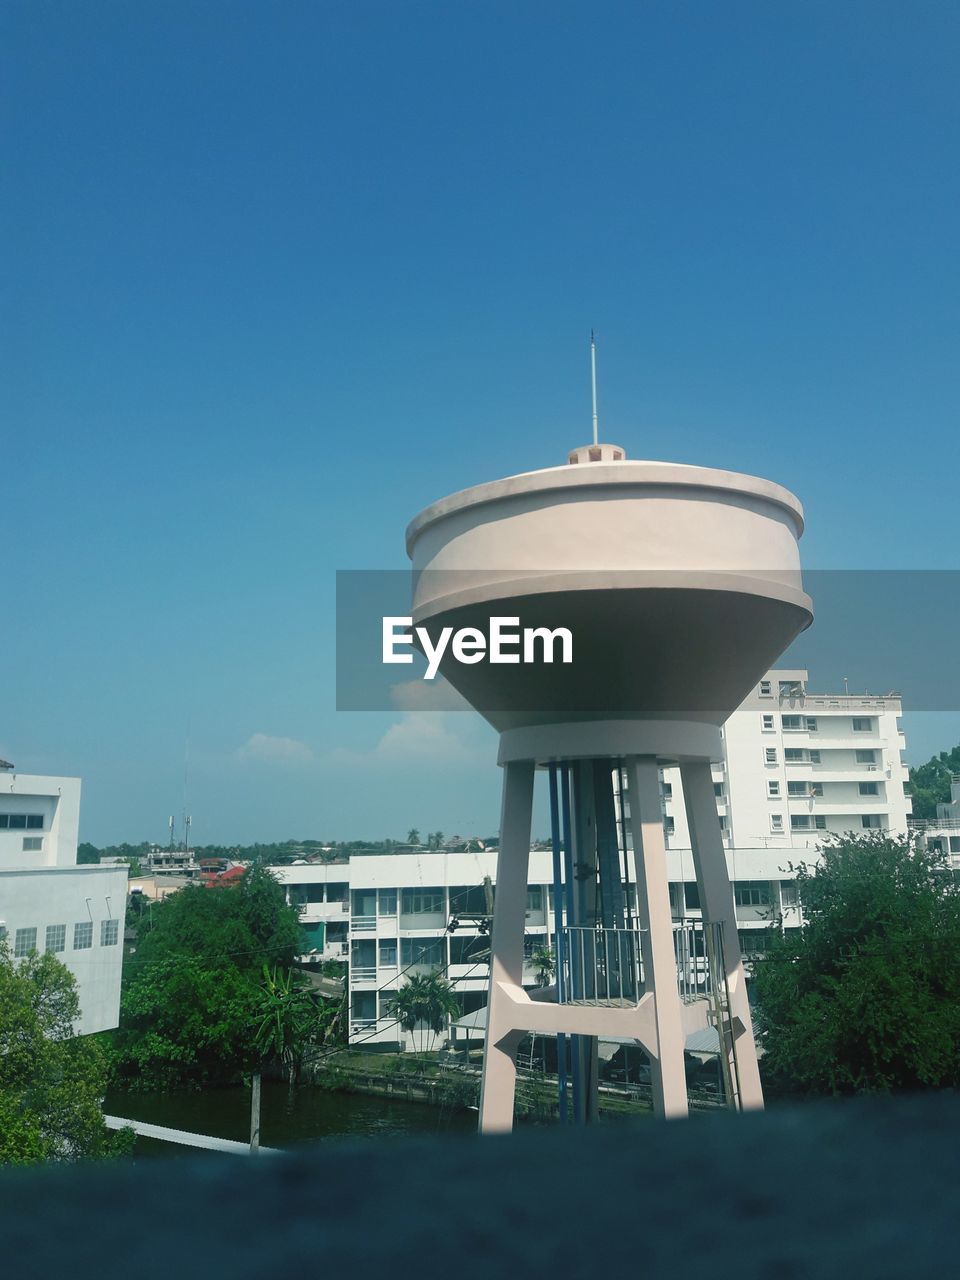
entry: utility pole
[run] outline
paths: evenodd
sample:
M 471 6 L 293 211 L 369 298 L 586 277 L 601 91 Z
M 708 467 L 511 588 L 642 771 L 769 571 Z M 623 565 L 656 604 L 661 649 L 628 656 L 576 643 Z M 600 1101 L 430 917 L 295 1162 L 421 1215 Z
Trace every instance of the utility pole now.
M 261 1073 L 259 1067 L 252 1072 L 251 1114 L 250 1137 L 250 1155 L 258 1155 L 260 1144 L 261 1089 Z

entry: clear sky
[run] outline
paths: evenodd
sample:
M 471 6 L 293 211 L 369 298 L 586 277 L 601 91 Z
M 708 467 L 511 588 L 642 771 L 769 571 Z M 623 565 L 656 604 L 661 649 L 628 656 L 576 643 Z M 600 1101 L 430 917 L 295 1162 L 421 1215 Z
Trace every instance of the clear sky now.
M 668 458 L 760 473 L 789 485 L 807 506 L 806 564 L 826 568 L 957 568 L 959 9 L 953 3 L 815 2 L 428 3 L 7 0 L 0 21 L 4 170 L 0 355 L 5 602 L 0 627 L 0 752 L 21 769 L 83 776 L 82 836 L 95 842 L 163 837 L 167 815 L 190 806 L 197 841 L 404 835 L 408 826 L 464 832 L 496 829 L 499 796 L 492 735 L 468 714 L 432 719 L 334 711 L 334 570 L 402 567 L 404 524 L 430 500 L 475 482 L 558 462 L 589 434 L 588 332 L 599 330 L 602 434 L 638 457 Z M 912 760 L 960 740 L 958 714 L 907 717 Z

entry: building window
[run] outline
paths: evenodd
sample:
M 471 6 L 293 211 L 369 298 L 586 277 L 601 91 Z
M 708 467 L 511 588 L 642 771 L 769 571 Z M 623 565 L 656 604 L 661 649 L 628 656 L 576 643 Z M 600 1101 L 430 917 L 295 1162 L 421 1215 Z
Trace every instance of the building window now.
M 723 782 L 715 782 L 713 783 L 715 797 L 720 798 L 724 797 L 724 786 Z
M 304 905 L 310 903 L 319 903 L 324 901 L 324 884 L 313 884 L 301 883 L 290 885 L 290 902 L 295 905 Z
M 767 680 L 760 681 L 759 689 L 760 695 L 765 697 L 768 696 L 772 696 L 772 686 L 771 681 Z
M 380 889 L 378 896 L 378 911 L 380 916 L 395 916 L 397 913 L 397 889 Z
M 76 923 L 74 927 L 73 946 L 74 950 L 88 949 L 92 947 L 93 941 L 93 923 L 90 921 Z
M 777 780 L 769 780 L 767 784 L 767 789 L 768 797 L 773 798 L 779 798 L 781 793 L 780 790 L 780 782 Z M 792 787 L 798 784 L 790 783 L 787 787 Z
M 37 852 L 42 851 L 43 845 L 43 837 L 24 837 L 22 843 L 24 852 Z
M 355 1028 L 371 1029 L 375 1026 L 377 1014 L 377 993 L 373 991 L 353 991 L 351 999 L 351 1017 Z
M 873 728 L 873 721 L 871 717 L 852 717 L 852 727 L 854 732 L 871 732 Z
M 800 697 L 803 693 L 803 689 L 802 682 L 797 680 L 779 680 L 779 691 L 780 697 Z
M 762 731 L 773 731 L 775 727 L 774 722 L 774 716 L 771 714 L 764 714 L 762 717 Z
M 698 883 L 695 881 L 690 881 L 683 884 L 684 901 L 686 909 L 693 910 L 701 910 L 701 902 Z
M 488 960 L 490 953 L 490 936 L 479 935 L 465 936 L 458 933 L 450 938 L 450 965 L 477 965 Z M 545 945 L 545 935 L 537 935 L 527 934 L 524 939 L 524 953 L 528 962 L 531 958 L 533 953 L 538 947 Z
M 939 838 L 932 838 L 927 841 L 927 850 L 941 854 L 945 852 L 944 847 L 943 840 Z
M 814 818 L 814 824 L 816 829 L 821 830 L 825 830 L 827 826 L 826 817 L 821 815 L 816 815 Z
M 737 906 L 759 906 L 768 904 L 770 900 L 768 882 L 746 881 L 734 883 L 734 898 Z
M 526 910 L 534 912 L 542 911 L 543 905 L 542 887 L 538 885 L 536 886 L 528 886 L 526 900 Z
M 33 928 L 20 928 L 15 931 L 14 950 L 14 957 L 19 958 L 24 957 L 36 951 L 37 929 Z
M 770 823 L 771 831 L 775 833 L 779 833 L 783 831 L 783 814 L 770 814 Z
M 336 882 L 326 884 L 326 900 L 328 903 L 333 902 L 342 902 L 347 900 L 348 890 L 349 887 L 347 883 Z
M 784 759 L 786 763 L 803 763 L 805 756 L 805 751 L 801 748 L 784 748 Z
M 818 728 L 818 720 L 814 717 L 806 717 L 806 728 L 808 732 L 817 732 Z
M 861 816 L 861 824 L 863 829 L 881 829 L 881 816 L 878 814 L 865 814 Z
M 810 763 L 819 765 L 821 762 L 821 753 L 819 749 L 813 749 L 808 752 L 808 758 Z
M 378 957 L 379 968 L 397 968 L 397 943 L 395 939 L 380 939 L 378 943 L 379 950 Z
M 0 829 L 23 830 L 44 830 L 44 819 L 42 815 L 34 814 L 14 814 L 2 813 L 0 817 Z
M 809 830 L 811 827 L 811 819 L 809 815 L 791 815 L 790 821 L 792 830 L 796 831 Z
M 874 749 L 856 749 L 856 762 L 859 764 L 874 764 L 876 760 L 876 754 Z
M 800 797 L 806 797 L 809 792 L 809 784 L 804 781 L 788 781 L 787 785 L 788 789 L 788 796 L 793 798 Z
M 46 927 L 45 948 L 46 952 L 55 953 L 59 953 L 65 951 L 66 937 L 66 924 L 49 925 Z
M 784 909 L 789 909 L 796 908 L 798 904 L 798 890 L 796 882 L 781 881 L 781 904 Z
M 742 955 L 746 956 L 763 954 L 767 949 L 770 930 L 763 928 L 758 929 L 744 929 L 738 930 L 738 938 Z
M 396 1021 L 395 1013 L 397 996 L 397 991 L 380 992 L 379 1001 L 379 1016 L 381 1021 L 385 1021 L 392 1022 Z
M 802 727 L 802 721 L 800 715 L 785 715 L 781 717 L 782 727 L 784 731 L 799 731 Z
M 768 765 L 777 765 L 777 748 L 769 747 L 765 749 L 764 755 L 765 763 Z
M 949 839 L 949 851 L 952 853 L 960 853 L 960 836 L 951 836 Z
M 427 888 L 425 889 L 402 889 L 402 912 L 408 914 L 443 914 L 443 891 L 439 888 Z
M 718 817 L 720 829 L 722 833 L 727 832 L 727 826 L 728 820 L 726 815 L 719 815 Z
M 400 945 L 401 966 L 405 969 L 413 965 L 420 965 L 437 968 L 443 967 L 446 963 L 446 942 L 445 937 L 434 938 L 430 937 L 418 937 L 414 938 L 402 938 Z
M 100 940 L 100 944 L 104 946 L 109 946 L 116 945 L 119 940 L 119 921 L 116 919 L 108 919 L 101 922 Z
M 675 819 L 671 816 L 666 816 L 663 821 L 663 827 L 665 835 L 669 836 L 673 836 L 675 832 Z
M 673 794 L 672 784 L 668 782 L 663 782 L 661 785 L 661 790 L 662 796 L 666 799 L 671 799 Z
M 860 782 L 858 786 L 860 796 L 879 796 L 879 791 L 878 782 Z

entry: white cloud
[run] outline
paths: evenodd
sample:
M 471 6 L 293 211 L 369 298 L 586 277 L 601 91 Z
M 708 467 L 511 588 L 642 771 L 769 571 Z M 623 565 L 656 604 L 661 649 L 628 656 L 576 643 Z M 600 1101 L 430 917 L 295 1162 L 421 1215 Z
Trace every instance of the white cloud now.
M 466 699 L 445 680 L 441 678 L 433 681 L 413 680 L 396 684 L 391 686 L 390 695 L 392 704 L 398 709 L 405 712 L 420 711 L 466 711 L 471 709 Z
M 429 761 L 446 764 L 454 764 L 474 758 L 474 753 L 468 745 L 452 728 L 449 714 L 441 712 L 407 712 L 399 722 L 389 727 L 378 742 L 373 754 L 377 759 L 401 763 Z
M 292 738 L 255 733 L 235 753 L 236 757 L 242 761 L 249 762 L 288 765 L 301 765 L 310 763 L 315 759 L 314 752 L 306 743 Z

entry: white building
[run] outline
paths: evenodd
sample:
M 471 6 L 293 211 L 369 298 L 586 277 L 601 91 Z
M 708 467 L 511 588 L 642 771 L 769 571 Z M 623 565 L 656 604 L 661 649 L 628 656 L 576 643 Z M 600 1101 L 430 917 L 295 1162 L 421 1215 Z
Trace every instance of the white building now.
M 883 830 L 905 835 L 910 811 L 899 696 L 812 693 L 804 670 L 773 670 L 762 680 L 723 727 L 723 757 L 712 770 L 718 808 L 724 830 L 741 947 L 747 957 L 762 951 L 769 926 L 778 919 L 787 930 L 801 924 L 791 863 L 816 861 L 816 844 L 829 834 Z M 303 925 L 315 957 L 350 961 L 350 1042 L 372 1045 L 409 1044 L 413 1038 L 399 1031 L 392 1014 L 393 995 L 408 974 L 441 969 L 461 996 L 465 1015 L 486 1003 L 489 943 L 483 931 L 488 906 L 483 879 L 495 886 L 497 850 L 474 853 L 439 852 L 354 856 L 347 863 L 276 868 L 292 902 L 301 904 Z M 662 802 L 673 917 L 677 923 L 698 921 L 701 916 L 678 769 L 663 769 Z M 526 928 L 528 956 L 552 939 L 552 853 L 533 849 L 530 859 Z M 525 985 L 535 986 L 537 973 L 528 965 Z M 960 809 L 953 837 L 960 854 Z
M 796 889 L 789 864 L 815 861 L 817 844 L 830 835 L 877 830 L 906 835 L 911 804 L 907 790 L 909 770 L 902 757 L 906 741 L 900 727 L 901 703 L 898 695 L 819 694 L 808 690 L 806 670 L 771 670 L 727 721 L 723 730 L 723 757 L 713 768 L 714 787 L 727 850 L 728 869 L 734 889 L 741 946 L 746 956 L 764 947 L 764 929 L 778 917 L 787 929 L 799 926 Z M 672 901 L 675 917 L 700 917 L 679 770 L 663 770 L 662 797 Z
M 127 877 L 127 866 L 77 865 L 80 779 L 19 774 L 10 765 L 0 767 L 0 933 L 16 958 L 35 950 L 52 952 L 70 969 L 77 981 L 81 1011 L 77 1033 L 87 1034 L 115 1027 L 118 1022 Z

